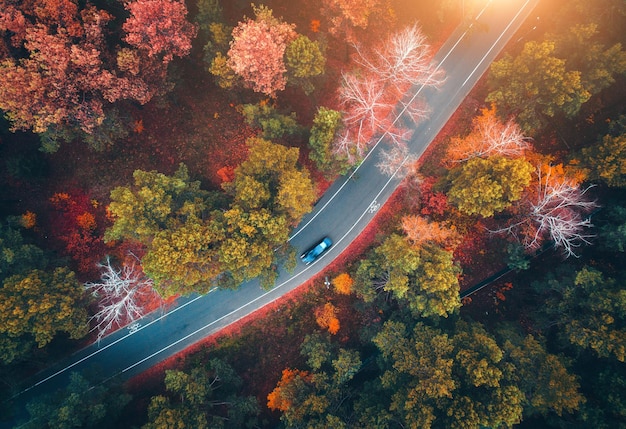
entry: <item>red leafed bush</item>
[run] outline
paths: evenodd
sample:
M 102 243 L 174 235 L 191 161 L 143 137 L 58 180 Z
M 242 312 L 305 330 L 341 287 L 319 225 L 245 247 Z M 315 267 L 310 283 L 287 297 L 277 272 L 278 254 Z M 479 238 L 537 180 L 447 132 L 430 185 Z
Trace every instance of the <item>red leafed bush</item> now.
M 68 193 L 56 193 L 49 200 L 53 208 L 50 220 L 51 225 L 49 235 L 63 244 L 63 252 L 69 256 L 77 263 L 77 267 L 80 272 L 89 273 L 95 270 L 98 262 L 103 257 L 105 248 L 102 238 L 102 222 L 98 223 L 97 219 L 103 216 L 98 211 L 99 205 L 97 201 L 90 199 L 89 195 L 79 190 Z

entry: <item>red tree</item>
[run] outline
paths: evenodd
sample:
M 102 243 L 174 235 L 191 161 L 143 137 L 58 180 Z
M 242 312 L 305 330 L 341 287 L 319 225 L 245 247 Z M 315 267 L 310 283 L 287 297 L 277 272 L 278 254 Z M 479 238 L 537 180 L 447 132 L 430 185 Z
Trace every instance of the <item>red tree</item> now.
M 254 91 L 273 96 L 276 92 L 284 89 L 287 82 L 284 54 L 288 43 L 296 38 L 295 26 L 283 22 L 273 17 L 271 10 L 263 6 L 254 7 L 256 20 L 249 19 L 245 22 L 241 22 L 233 29 L 231 46 L 228 52 L 228 64 Z
M 174 56 L 183 57 L 187 55 L 191 48 L 191 41 L 195 37 L 197 30 L 195 26 L 186 20 L 187 10 L 184 2 L 175 0 L 138 0 L 129 2 L 125 6 L 130 12 L 130 16 L 123 25 L 123 29 L 126 33 L 125 41 L 131 45 L 146 52 L 149 58 L 159 58 L 165 63 L 169 63 Z

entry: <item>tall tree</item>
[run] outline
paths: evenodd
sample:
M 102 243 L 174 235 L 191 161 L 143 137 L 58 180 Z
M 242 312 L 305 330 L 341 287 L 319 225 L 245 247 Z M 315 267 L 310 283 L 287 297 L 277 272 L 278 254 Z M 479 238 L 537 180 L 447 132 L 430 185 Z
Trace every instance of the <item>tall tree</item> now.
M 505 378 L 503 354 L 495 340 L 477 323 L 469 324 L 459 321 L 451 334 L 418 321 L 412 331 L 400 322 L 387 321 L 373 340 L 381 352 L 384 371 L 381 381 L 386 393 L 391 397 L 390 413 L 405 426 L 422 428 L 439 427 L 464 427 L 469 428 L 509 426 L 521 422 L 523 394 L 515 385 Z
M 514 58 L 508 54 L 492 64 L 489 77 L 489 86 L 491 90 L 486 100 L 494 103 L 499 113 L 505 117 L 515 116 L 517 121 L 525 132 L 531 133 L 543 127 L 547 118 L 551 118 L 560 113 L 568 117 L 572 117 L 577 114 L 582 104 L 590 98 L 591 94 L 584 86 L 580 71 L 566 68 L 566 60 L 555 55 L 556 46 L 554 41 L 535 42 L 526 42 L 522 51 Z
M 456 206 L 462 212 L 469 215 L 477 214 L 487 218 L 495 213 L 503 210 L 521 198 L 523 190 L 531 183 L 533 168 L 531 164 L 523 159 L 509 159 L 502 156 L 494 156 L 487 158 L 473 158 L 450 172 L 451 186 L 448 195 L 448 201 Z
M 453 261 L 452 254 L 434 245 L 429 245 L 419 248 L 412 246 L 406 238 L 398 235 L 391 235 L 364 260 L 359 265 L 355 279 L 355 291 L 367 301 L 374 300 L 376 292 L 384 291 L 390 293 L 410 310 L 416 317 L 446 317 L 460 307 L 460 302 L 457 277 L 460 271 Z
M 463 162 L 476 157 L 483 158 L 493 156 L 520 157 L 530 146 L 529 139 L 524 136 L 519 126 L 510 118 L 505 124 L 497 118 L 495 107 L 493 106 L 489 109 L 483 108 L 480 115 L 473 118 L 471 131 L 467 136 L 452 138 L 447 149 L 446 161 L 450 163 Z
M 30 416 L 29 421 L 19 426 L 28 429 L 61 429 L 81 427 L 100 427 L 106 422 L 115 422 L 122 410 L 131 401 L 131 396 L 123 391 L 118 386 L 106 387 L 101 384 L 93 385 L 84 377 L 77 373 L 71 373 L 69 385 L 53 395 L 40 397 L 27 404 L 26 408 Z
M 166 395 L 152 396 L 148 409 L 148 422 L 141 428 L 146 429 L 154 429 L 166 427 L 179 428 L 191 427 L 196 428 L 240 428 L 255 423 L 259 408 L 255 397 L 245 397 L 240 395 L 242 380 L 229 365 L 218 359 L 212 359 L 204 366 L 197 366 L 186 372 L 179 370 L 165 370 L 165 380 Z
M 548 316 L 546 323 L 556 324 L 559 336 L 578 349 L 590 349 L 600 357 L 611 357 L 621 362 L 626 361 L 626 330 L 623 325 L 626 312 L 626 298 L 621 275 L 616 278 L 607 276 L 597 269 L 586 267 L 576 272 L 566 265 L 558 273 L 552 273 L 542 280 L 533 285 L 545 301 L 540 315 Z
M 186 20 L 187 10 L 184 2 L 179 0 L 132 0 L 123 5 L 130 13 L 129 18 L 123 23 L 123 29 L 126 33 L 125 40 L 128 44 L 146 52 L 149 58 L 156 58 L 167 64 L 172 61 L 174 56 L 183 57 L 187 55 L 191 49 L 191 41 L 195 36 L 197 30 L 195 26 Z
M 232 35 L 233 39 L 228 52 L 228 66 L 243 78 L 244 82 L 254 90 L 272 96 L 278 91 L 283 90 L 287 82 L 286 74 L 287 70 L 284 59 L 284 55 L 288 44 L 296 38 L 295 26 L 283 22 L 279 19 L 274 17 L 271 9 L 261 5 L 253 7 L 255 18 L 240 22 L 233 30 Z
M 312 79 L 324 74 L 326 59 L 323 52 L 323 49 L 317 41 L 313 41 L 304 35 L 299 35 L 287 45 L 285 53 L 285 59 L 288 75 L 288 82 L 301 87 L 307 96 L 311 94 L 315 88 Z
M 40 348 L 49 343 L 57 333 L 64 332 L 74 339 L 82 338 L 88 331 L 87 314 L 85 309 L 84 292 L 82 286 L 77 280 L 73 272 L 66 268 L 58 268 L 51 272 L 34 269 L 25 274 L 17 274 L 5 279 L 0 290 L 0 358 L 8 363 L 14 360 L 24 348 L 24 343 L 32 338 Z
M 605 135 L 600 142 L 583 149 L 580 156 L 582 164 L 590 170 L 589 179 L 596 181 L 602 181 L 611 187 L 626 188 L 626 134 L 622 134 L 617 136 Z

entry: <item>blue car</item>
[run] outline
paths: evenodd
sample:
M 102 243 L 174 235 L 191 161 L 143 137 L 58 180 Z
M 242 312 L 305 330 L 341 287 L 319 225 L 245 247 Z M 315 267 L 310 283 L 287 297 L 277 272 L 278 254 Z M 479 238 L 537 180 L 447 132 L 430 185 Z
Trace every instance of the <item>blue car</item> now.
M 332 240 L 326 236 L 323 240 L 302 254 L 300 257 L 305 264 L 308 265 L 316 259 L 329 248 L 332 244 Z

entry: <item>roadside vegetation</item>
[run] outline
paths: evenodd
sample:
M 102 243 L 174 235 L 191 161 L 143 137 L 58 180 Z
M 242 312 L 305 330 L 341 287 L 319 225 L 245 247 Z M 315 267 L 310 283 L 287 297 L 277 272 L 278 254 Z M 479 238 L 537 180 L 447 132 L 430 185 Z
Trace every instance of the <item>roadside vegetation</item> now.
M 130 381 L 102 384 L 90 374 L 75 374 L 66 389 L 28 404 L 29 427 L 133 427 L 298 428 L 489 427 L 610 428 L 626 426 L 626 300 L 624 291 L 626 107 L 625 7 L 622 1 L 557 1 L 541 3 L 420 160 L 408 160 L 402 185 L 364 233 L 326 271 L 289 296 Z M 271 1 L 255 4 L 214 0 L 50 1 L 42 3 L 0 0 L 0 159 L 0 250 L 0 415 L 11 417 L 10 397 L 26 376 L 181 296 L 217 287 L 233 289 L 255 277 L 271 289 L 278 266 L 295 267 L 295 250 L 285 245 L 290 231 L 337 176 L 351 170 L 367 152 L 373 139 L 387 132 L 381 172 L 395 171 L 406 157 L 409 130 L 394 124 L 390 115 L 412 85 L 441 86 L 446 71 L 435 71 L 431 56 L 455 27 L 482 7 L 482 1 L 440 1 L 369 0 Z M 514 271 L 463 301 L 459 293 L 506 267 Z M 415 124 L 429 116 L 428 106 L 419 101 L 406 109 Z

